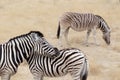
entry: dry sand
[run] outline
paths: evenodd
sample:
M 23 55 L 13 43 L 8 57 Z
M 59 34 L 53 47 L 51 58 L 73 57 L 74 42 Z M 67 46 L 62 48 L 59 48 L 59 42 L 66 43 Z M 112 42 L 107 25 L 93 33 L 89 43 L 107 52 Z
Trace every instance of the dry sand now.
M 102 38 L 102 34 L 98 29 L 97 34 L 97 38 L 100 45 L 101 46 L 96 46 L 92 44 L 94 40 L 93 39 L 92 35 L 91 34 L 89 41 L 90 45 L 91 46 L 87 47 L 82 44 L 86 35 L 86 31 L 82 32 L 76 32 L 72 30 L 70 30 L 69 37 L 69 42 L 71 43 L 71 47 L 75 47 L 81 49 L 87 56 L 89 61 L 90 67 L 89 73 L 88 80 L 120 80 L 120 75 L 119 77 L 120 69 L 120 31 L 119 33 L 120 27 L 120 4 L 119 0 L 95 0 L 91 1 L 85 0 L 0 0 L 0 42 L 1 44 L 6 42 L 7 41 L 11 38 L 28 32 L 32 30 L 36 30 L 40 31 L 44 34 L 46 39 L 53 45 L 59 47 L 58 43 L 57 45 L 56 32 L 59 18 L 63 13 L 68 11 L 84 13 L 92 13 L 100 15 L 104 18 L 110 27 L 112 31 L 111 32 L 111 45 L 109 46 L 106 45 Z M 28 67 L 26 63 L 24 63 L 19 66 L 18 71 L 12 78 L 11 80 L 33 80 L 31 73 L 29 71 Z M 57 78 L 45 78 L 45 80 L 59 80 L 63 79 L 64 80 L 72 80 L 71 76 L 69 74 L 65 76 Z

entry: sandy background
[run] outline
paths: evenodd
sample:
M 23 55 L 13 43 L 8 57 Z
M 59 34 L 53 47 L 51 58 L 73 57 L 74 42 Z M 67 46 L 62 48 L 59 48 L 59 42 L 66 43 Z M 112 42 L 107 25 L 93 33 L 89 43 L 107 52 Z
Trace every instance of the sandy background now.
M 96 46 L 92 44 L 93 42 L 93 38 L 91 34 L 89 41 L 90 45 L 91 46 L 87 47 L 82 44 L 86 35 L 86 31 L 82 32 L 76 32 L 72 30 L 70 30 L 69 37 L 69 42 L 71 43 L 71 47 L 75 47 L 81 49 L 87 55 L 90 65 L 88 80 L 120 80 L 120 1 L 118 0 L 90 0 L 92 1 L 84 0 L 0 0 L 0 42 L 1 44 L 6 42 L 7 41 L 11 38 L 18 35 L 27 33 L 32 30 L 36 30 L 40 31 L 44 34 L 46 39 L 53 45 L 58 47 L 59 49 L 59 45 L 57 44 L 56 33 L 59 17 L 65 12 L 70 11 L 84 13 L 92 13 L 100 15 L 104 18 L 112 30 L 111 35 L 111 45 L 109 46 L 106 45 L 102 38 L 102 34 L 98 29 L 97 33 L 97 37 L 98 41 L 100 44 L 100 46 Z M 29 71 L 28 67 L 26 63 L 23 63 L 19 66 L 17 74 L 14 75 L 11 80 L 33 80 L 31 73 Z M 56 78 L 45 78 L 45 80 L 72 80 L 71 76 L 69 75 L 65 75 L 67 76 Z

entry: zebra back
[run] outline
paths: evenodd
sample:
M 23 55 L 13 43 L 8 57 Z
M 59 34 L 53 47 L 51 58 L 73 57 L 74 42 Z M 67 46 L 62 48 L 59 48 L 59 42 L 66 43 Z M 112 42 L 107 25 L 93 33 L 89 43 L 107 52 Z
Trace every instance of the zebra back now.
M 66 28 L 69 27 L 76 31 L 82 31 L 94 28 L 94 26 L 96 26 L 97 25 L 99 21 L 95 15 L 91 13 L 84 13 L 86 14 L 80 13 L 71 12 L 67 12 L 63 14 L 60 18 L 60 25 L 66 27 Z

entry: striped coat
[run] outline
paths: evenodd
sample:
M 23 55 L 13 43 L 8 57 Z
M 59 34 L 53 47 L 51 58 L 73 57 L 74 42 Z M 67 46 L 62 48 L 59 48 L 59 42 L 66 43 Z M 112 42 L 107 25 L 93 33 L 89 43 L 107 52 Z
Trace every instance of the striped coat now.
M 58 56 L 53 59 L 52 59 L 48 57 L 46 57 L 42 55 L 36 54 L 36 53 L 30 56 L 30 57 L 27 61 L 29 65 L 30 70 L 34 77 L 34 80 L 43 80 L 43 78 L 44 76 L 49 77 L 56 77 L 63 76 L 69 73 L 73 78 L 75 80 L 85 80 L 87 79 L 88 69 L 88 62 L 85 56 L 82 51 L 78 50 L 80 49 L 72 48 L 66 48 L 68 49 L 63 49 L 59 51 L 61 53 Z
M 85 43 L 88 43 L 88 38 L 92 30 L 93 32 L 95 44 L 97 44 L 96 39 L 96 29 L 100 29 L 101 30 L 103 34 L 103 38 L 108 45 L 110 44 L 110 29 L 106 22 L 105 21 L 101 16 L 92 14 L 93 13 L 85 13 L 87 14 L 79 13 L 67 12 L 63 14 L 60 18 L 57 32 L 57 38 L 60 38 L 60 41 L 59 41 L 61 45 L 62 37 L 64 36 L 66 40 L 67 43 L 68 41 L 68 32 L 70 28 L 76 31 L 83 31 L 87 30 L 87 34 L 86 38 Z

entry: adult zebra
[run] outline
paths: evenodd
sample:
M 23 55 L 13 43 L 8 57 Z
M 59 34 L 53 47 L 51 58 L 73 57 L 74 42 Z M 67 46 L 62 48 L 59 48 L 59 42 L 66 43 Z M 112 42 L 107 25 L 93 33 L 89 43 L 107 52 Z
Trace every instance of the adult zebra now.
M 52 47 L 43 37 L 43 34 L 41 32 L 37 31 L 32 31 L 28 33 L 20 36 L 18 36 L 9 40 L 7 43 L 3 44 L 0 45 L 0 72 L 1 80 L 10 80 L 11 75 L 15 74 L 17 71 L 17 69 L 20 63 L 22 63 L 24 59 L 27 59 L 30 55 L 31 54 L 36 53 L 34 52 L 39 52 L 41 54 L 45 54 L 51 57 L 53 56 L 57 56 L 56 55 L 58 52 L 57 48 Z
M 44 75 L 45 76 L 50 77 L 54 77 L 63 76 L 69 73 L 70 73 L 74 80 L 87 80 L 88 70 L 88 62 L 85 55 L 84 56 L 83 52 L 78 49 L 74 48 L 66 48 L 68 49 L 63 49 L 59 51 L 60 54 L 56 57 L 53 59 L 52 59 L 48 57 L 43 56 L 36 53 L 31 55 L 27 60 L 27 62 L 28 62 L 31 73 L 33 74 L 34 80 L 43 80 Z
M 110 44 L 110 29 L 106 22 L 105 21 L 101 16 L 92 14 L 90 13 L 85 14 L 77 13 L 69 12 L 64 13 L 60 18 L 59 23 L 59 24 L 57 32 L 57 38 L 60 38 L 60 42 L 59 40 L 60 44 L 62 40 L 63 35 L 65 38 L 67 43 L 68 41 L 68 34 L 69 28 L 71 28 L 76 31 L 82 31 L 87 30 L 87 34 L 85 42 L 88 46 L 88 38 L 92 30 L 93 30 L 93 32 L 95 44 L 97 44 L 96 41 L 96 29 L 99 28 L 103 33 L 103 38 L 108 45 Z

